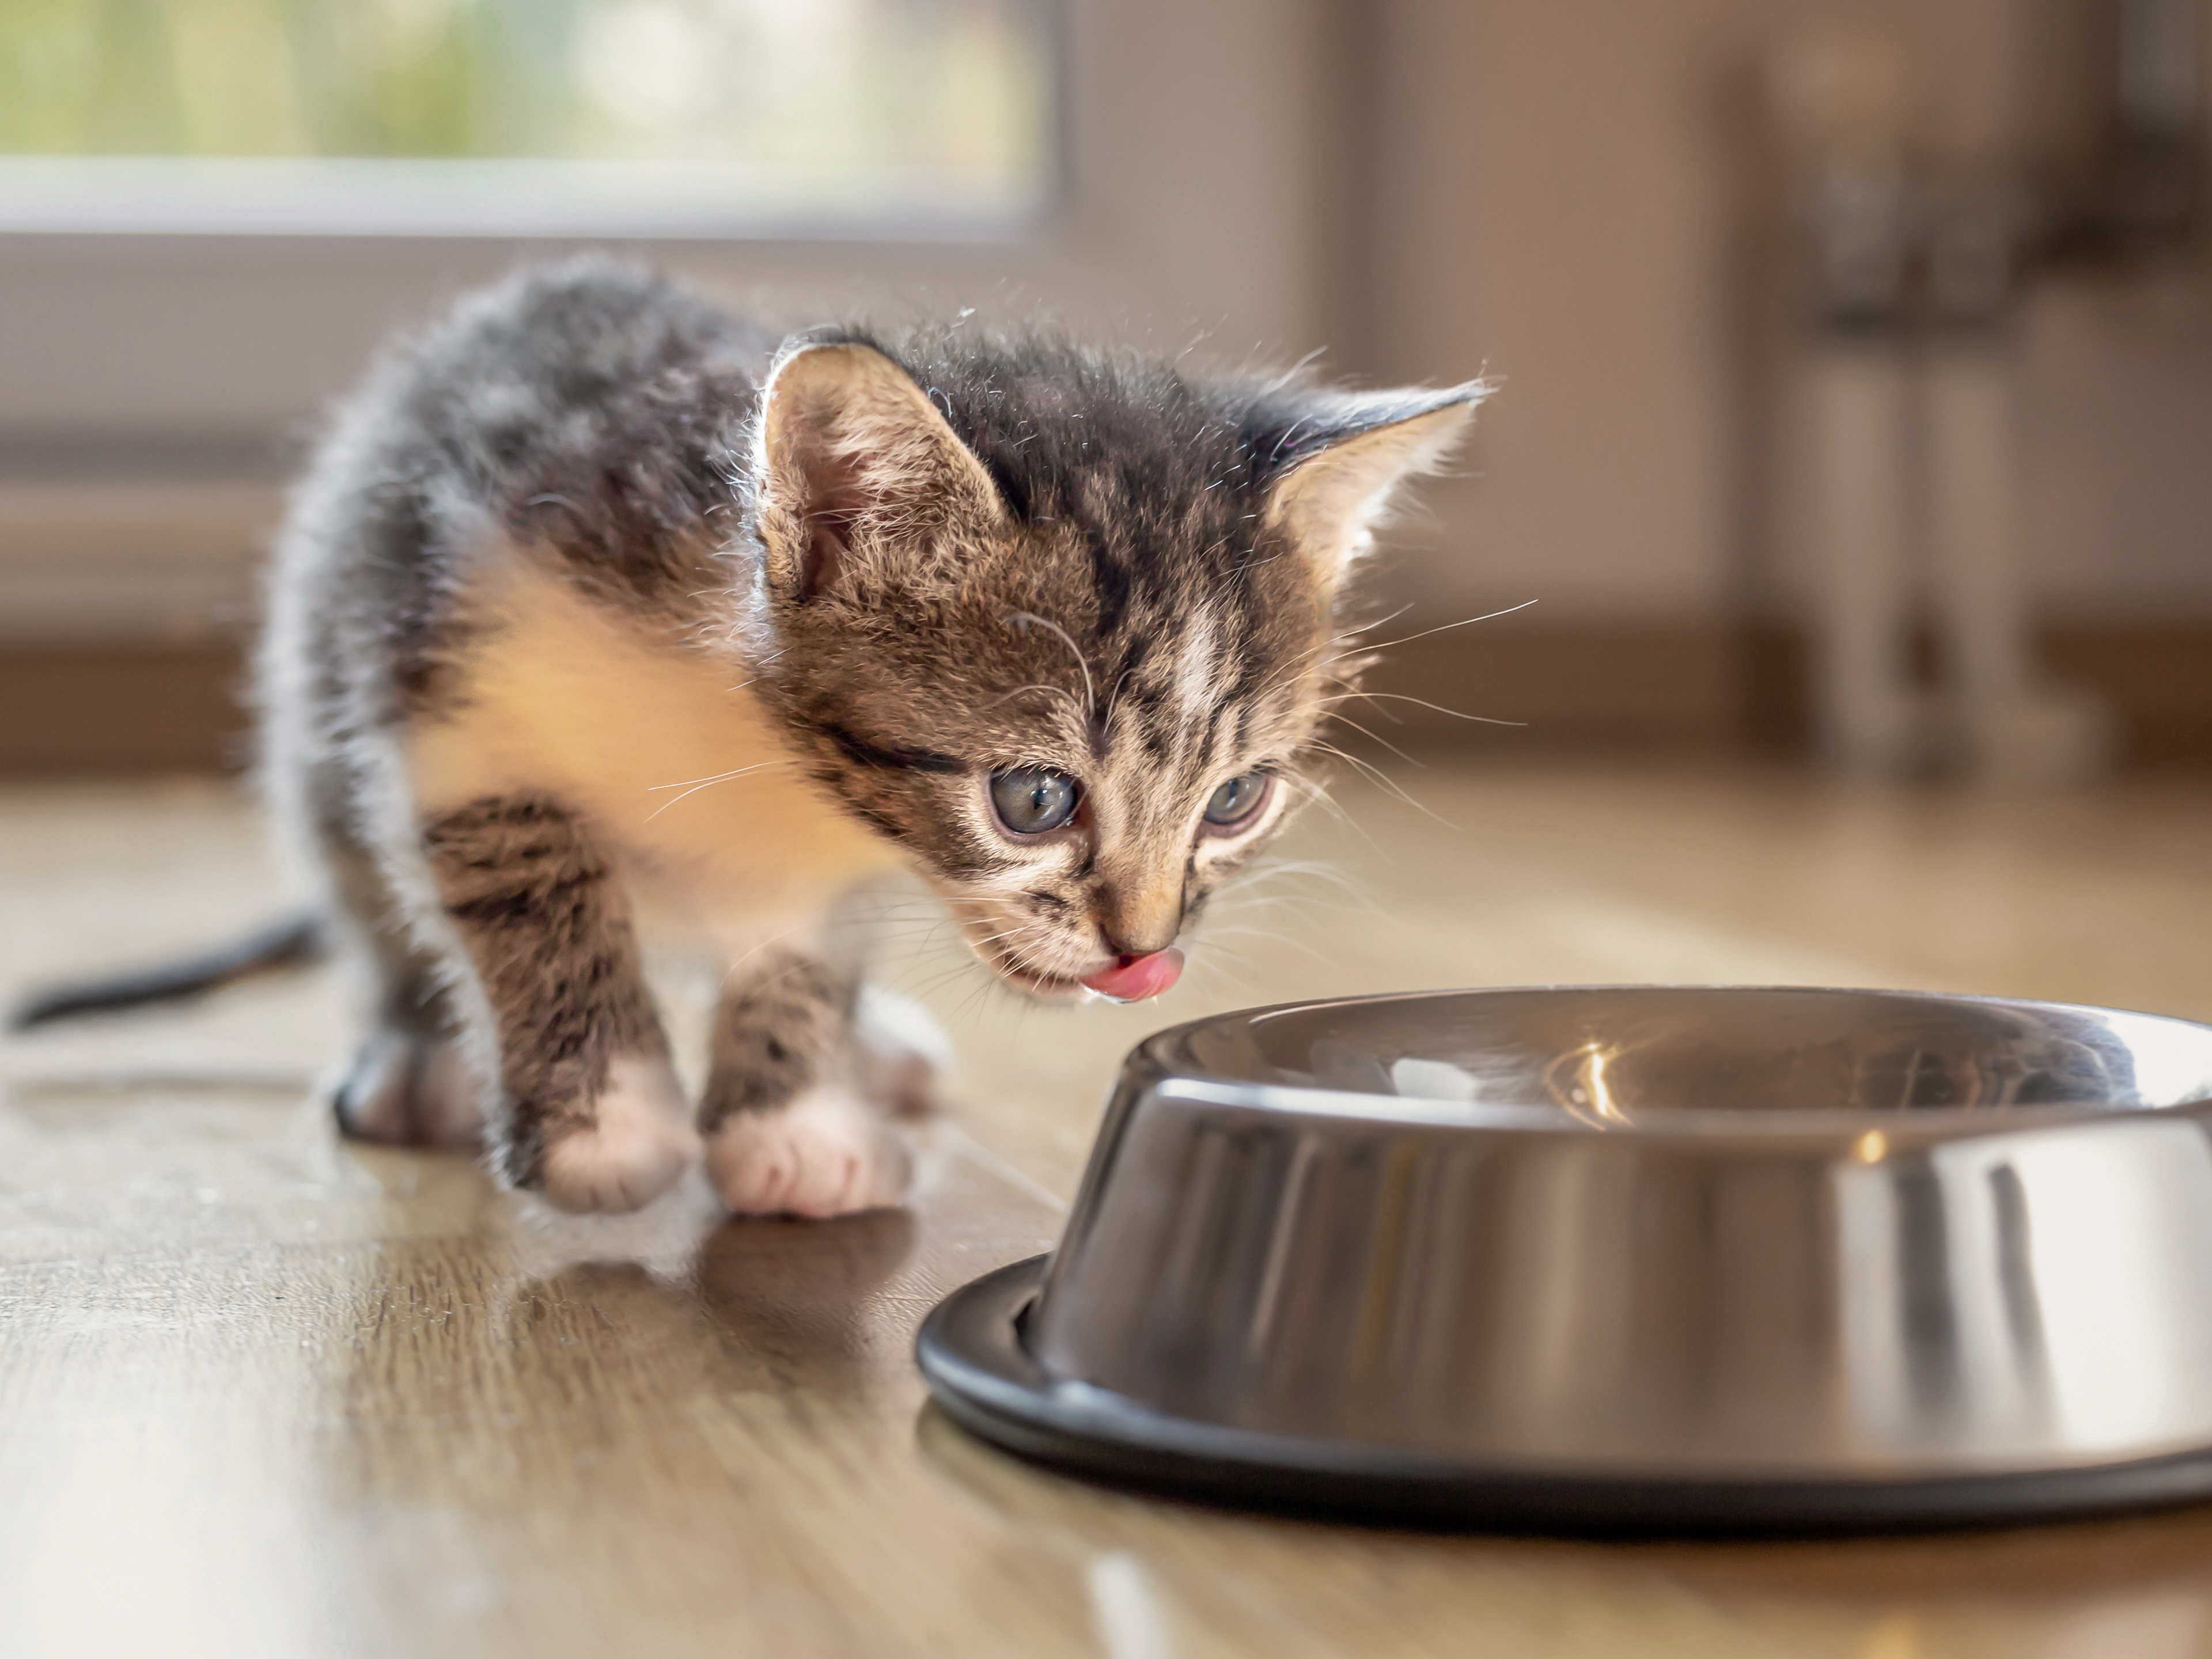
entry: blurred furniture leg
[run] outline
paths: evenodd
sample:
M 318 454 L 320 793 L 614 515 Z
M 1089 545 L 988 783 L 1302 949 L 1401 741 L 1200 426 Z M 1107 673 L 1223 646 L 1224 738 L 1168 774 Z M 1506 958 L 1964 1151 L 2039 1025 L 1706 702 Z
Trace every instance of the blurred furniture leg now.
M 1914 769 L 1923 759 L 1925 719 L 1911 673 L 1908 627 L 1912 603 L 1908 419 L 1911 410 L 1906 300 L 1911 209 L 1906 156 L 1915 78 L 1900 44 L 1884 31 L 1817 27 L 1785 41 L 1772 66 L 1778 112 L 1792 139 L 1807 254 L 1809 337 L 1800 362 L 1803 484 L 1814 643 L 1812 698 L 1819 745 L 1828 764 L 1847 772 L 1885 776 Z
M 1921 757 L 1923 720 L 1908 659 L 1906 623 L 1911 600 L 1906 432 L 1910 386 L 1906 358 L 1899 340 L 1844 337 L 1816 343 L 1806 363 L 1814 595 L 1816 612 L 1815 710 L 1823 755 L 1837 769 L 1857 774 L 1893 775 L 1911 769 Z

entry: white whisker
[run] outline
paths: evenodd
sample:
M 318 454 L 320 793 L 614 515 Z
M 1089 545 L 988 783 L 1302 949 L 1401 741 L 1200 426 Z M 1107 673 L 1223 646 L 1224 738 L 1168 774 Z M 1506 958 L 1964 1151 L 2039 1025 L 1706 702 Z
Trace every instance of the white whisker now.
M 789 759 L 759 763 L 692 783 L 688 787 L 678 784 L 648 787 L 653 790 L 680 787 L 684 792 L 672 797 L 647 816 L 646 822 L 649 823 L 673 806 L 696 793 L 714 785 L 763 770 L 797 763 Z
M 1085 686 L 1085 712 L 1094 716 L 1097 713 L 1095 690 L 1089 665 L 1073 640 L 1060 625 L 1045 617 L 1024 611 L 1016 611 L 1009 614 L 1007 620 L 1012 623 L 1024 627 L 1032 625 L 1045 628 L 1056 635 L 1066 645 L 1082 672 Z
M 1370 701 L 1394 701 L 1408 702 L 1458 720 L 1510 727 L 1526 727 L 1530 722 L 1479 715 L 1449 708 L 1426 700 L 1404 694 L 1373 691 L 1355 688 L 1344 694 Z
M 1530 607 L 1540 601 L 1534 599 L 1516 605 L 1421 631 L 1414 635 L 1391 641 L 1377 642 L 1367 648 L 1377 651 L 1383 651 L 1443 632 L 1509 615 Z
M 1388 750 L 1401 759 L 1415 767 L 1424 767 L 1425 763 L 1415 759 L 1397 746 L 1349 717 L 1332 710 L 1329 717 Z
M 1410 795 L 1394 780 L 1368 762 L 1332 744 L 1317 742 L 1312 745 L 1319 751 L 1334 755 L 1359 769 L 1376 784 L 1404 804 L 1424 814 L 1444 827 L 1457 831 L 1461 827 L 1443 817 Z
M 700 778 L 646 787 L 648 793 L 703 786 L 742 775 L 769 767 L 790 764 L 792 761 L 787 757 L 752 764 Z

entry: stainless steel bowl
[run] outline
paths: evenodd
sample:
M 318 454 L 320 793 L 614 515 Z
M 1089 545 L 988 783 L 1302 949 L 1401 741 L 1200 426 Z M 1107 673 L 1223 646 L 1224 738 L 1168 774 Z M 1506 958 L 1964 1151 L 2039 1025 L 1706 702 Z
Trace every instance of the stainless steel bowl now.
M 1954 1522 L 2212 1494 L 2212 1027 L 2138 1013 L 1965 997 L 1812 989 L 1589 988 L 1425 994 L 1297 1005 L 1220 1017 L 1158 1034 L 1129 1055 L 1059 1249 L 957 1292 L 924 1327 L 919 1358 L 939 1401 L 967 1426 L 1014 1449 L 1083 1468 L 1237 1498 L 1517 1526 L 1735 1530 Z

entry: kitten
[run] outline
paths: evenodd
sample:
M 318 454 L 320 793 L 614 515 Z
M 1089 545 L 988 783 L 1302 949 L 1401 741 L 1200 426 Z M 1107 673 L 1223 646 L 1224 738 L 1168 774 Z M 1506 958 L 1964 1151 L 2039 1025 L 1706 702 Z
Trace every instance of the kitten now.
M 828 1216 L 900 1200 L 910 1166 L 896 1120 L 927 1104 L 929 1044 L 896 1036 L 823 916 L 854 885 L 905 866 L 936 890 L 988 969 L 1034 998 L 1150 998 L 1175 983 L 1181 941 L 1220 883 L 1254 857 L 1292 811 L 1323 707 L 1352 669 L 1337 618 L 1346 579 L 1396 484 L 1442 459 L 1466 428 L 1482 387 L 1350 394 L 1290 379 L 1216 378 L 1044 338 L 993 339 L 959 326 L 883 337 L 848 327 L 779 338 L 648 274 L 596 259 L 526 271 L 390 354 L 334 421 L 280 539 L 258 679 L 267 782 L 276 812 L 313 853 L 325 907 L 363 987 L 367 1035 L 333 1101 L 347 1132 L 380 1141 L 485 1142 L 498 1176 L 570 1210 L 623 1210 L 650 1201 L 698 1154 L 732 1211 Z M 636 929 L 658 920 L 713 939 L 729 962 L 702 1099 L 686 1105 L 638 964 Z

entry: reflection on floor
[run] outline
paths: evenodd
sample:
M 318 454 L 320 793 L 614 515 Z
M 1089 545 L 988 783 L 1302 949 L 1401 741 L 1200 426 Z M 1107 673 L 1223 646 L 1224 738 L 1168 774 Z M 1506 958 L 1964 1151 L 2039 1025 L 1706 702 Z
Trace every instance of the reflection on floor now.
M 898 980 L 939 1007 L 966 1054 L 959 1099 L 915 1210 L 834 1224 L 720 1224 L 696 1187 L 623 1221 L 564 1220 L 490 1190 L 466 1161 L 343 1146 L 301 1099 L 342 1036 L 338 989 L 321 975 L 243 988 L 191 1011 L 79 1024 L 0 1048 L 0 1650 L 13 1655 L 702 1653 L 1109 1655 L 1411 1653 L 2165 1658 L 2212 1653 L 2212 1514 L 1936 1540 L 1691 1548 L 1401 1537 L 1214 1514 L 1085 1488 L 981 1449 L 924 1408 L 907 1353 L 914 1322 L 955 1283 L 1050 1243 L 1119 1053 L 1158 1024 L 1246 1002 L 1429 985 L 1656 980 L 1891 984 L 2101 1001 L 2212 1018 L 2212 789 L 2172 782 L 2055 799 L 1849 792 L 1771 775 L 1447 770 L 1405 774 L 1420 809 L 1359 787 L 1300 826 L 1282 870 L 1220 909 L 1186 986 L 1156 1006 L 1066 1012 L 1025 1009 L 981 987 L 922 925 Z M 209 939 L 283 898 L 251 811 L 216 785 L 33 787 L 0 793 L 0 988 Z M 673 974 L 679 1028 L 697 1024 L 696 985 Z

